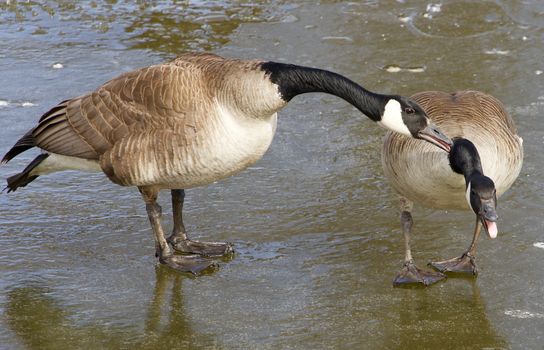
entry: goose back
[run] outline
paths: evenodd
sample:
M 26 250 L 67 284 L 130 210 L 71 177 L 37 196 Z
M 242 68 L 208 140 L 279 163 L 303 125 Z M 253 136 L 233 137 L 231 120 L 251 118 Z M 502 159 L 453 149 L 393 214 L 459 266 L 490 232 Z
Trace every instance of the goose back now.
M 462 137 L 471 140 L 477 147 L 482 163 L 484 174 L 494 181 L 499 197 L 511 186 L 521 170 L 523 156 L 522 141 L 518 135 L 513 121 L 500 101 L 489 95 L 476 91 L 462 91 L 451 93 L 430 91 L 416 94 L 412 97 L 427 113 L 430 118 L 451 138 Z M 455 209 L 468 209 L 465 197 L 465 182 L 463 176 L 452 171 L 449 165 L 447 154 L 423 142 L 388 132 L 385 137 L 382 150 L 382 164 L 385 174 L 397 192 L 411 200 L 432 208 Z
M 147 67 L 123 74 L 109 81 L 93 92 L 61 103 L 42 116 L 38 125 L 32 133 L 38 147 L 51 153 L 97 161 L 111 180 L 122 185 L 153 185 L 171 188 L 188 188 L 212 182 L 241 170 L 258 160 L 269 147 L 276 128 L 276 112 L 287 103 L 281 97 L 275 84 L 271 83 L 264 71 L 259 68 L 262 62 L 226 59 L 211 53 L 184 55 L 169 63 Z

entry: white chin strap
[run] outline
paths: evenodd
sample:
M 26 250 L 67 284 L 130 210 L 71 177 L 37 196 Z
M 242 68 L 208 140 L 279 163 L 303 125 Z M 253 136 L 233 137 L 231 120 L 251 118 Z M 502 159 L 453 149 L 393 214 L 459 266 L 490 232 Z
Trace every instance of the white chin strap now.
M 466 189 L 465 197 L 468 205 L 471 210 L 473 209 L 470 200 L 471 186 L 471 182 L 469 182 Z
M 394 99 L 390 99 L 385 106 L 383 115 L 381 119 L 378 123 L 382 127 L 407 136 L 412 137 L 412 136 L 408 128 L 404 122 L 402 118 L 402 112 L 400 103 Z

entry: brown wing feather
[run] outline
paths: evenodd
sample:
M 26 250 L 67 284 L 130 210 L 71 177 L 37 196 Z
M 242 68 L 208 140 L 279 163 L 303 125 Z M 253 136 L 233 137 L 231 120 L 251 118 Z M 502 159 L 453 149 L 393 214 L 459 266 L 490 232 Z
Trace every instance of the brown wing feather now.
M 76 131 L 72 128 L 67 119 L 67 108 L 70 103 L 77 99 L 64 101 L 51 109 L 41 117 L 37 127 L 33 129 L 32 134 L 37 146 L 45 150 L 55 153 L 91 159 L 97 159 L 97 154 L 90 146 L 81 139 Z
M 29 130 L 24 136 L 19 139 L 16 143 L 4 156 L 0 162 L 0 164 L 6 163 L 8 162 L 19 154 L 27 150 L 36 146 L 35 141 L 32 135 L 33 130 Z
M 131 185 L 141 186 L 168 183 L 188 172 L 184 165 L 186 160 L 194 158 L 195 147 L 199 148 L 197 144 L 208 137 L 204 134 L 197 135 L 192 128 L 182 129 L 178 128 L 178 132 L 174 130 L 147 130 L 143 132 L 132 133 L 115 144 L 112 149 L 102 155 L 100 159 L 100 164 L 105 174 L 115 183 L 126 186 Z
M 62 102 L 43 115 L 33 133 L 37 146 L 50 152 L 90 159 L 98 159 L 119 141 L 131 133 L 157 129 L 167 129 L 174 130 L 178 133 L 183 132 L 185 116 L 193 106 L 179 97 L 194 85 L 194 74 L 198 74 L 198 69 L 190 69 L 172 64 L 165 64 L 144 68 L 124 74 L 108 82 L 92 93 Z
M 482 116 L 476 120 L 481 123 L 504 123 L 504 126 L 514 135 L 518 134 L 513 120 L 510 116 L 501 102 L 494 97 L 479 91 L 467 90 L 465 91 L 459 91 L 452 93 L 448 93 L 437 91 L 428 91 L 417 93 L 411 97 L 426 110 L 428 114 L 439 119 L 448 117 L 448 114 L 456 114 L 456 118 L 475 118 L 475 116 Z

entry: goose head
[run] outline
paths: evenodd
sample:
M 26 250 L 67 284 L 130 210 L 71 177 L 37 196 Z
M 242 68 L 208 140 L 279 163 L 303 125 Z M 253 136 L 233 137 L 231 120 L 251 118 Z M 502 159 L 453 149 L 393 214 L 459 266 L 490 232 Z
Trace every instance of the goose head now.
M 486 176 L 478 174 L 471 177 L 470 181 L 467 186 L 466 193 L 467 202 L 474 212 L 484 228 L 489 238 L 493 239 L 497 237 L 498 230 L 496 222 L 498 218 L 497 211 L 496 213 L 497 197 L 494 182 Z
M 451 150 L 452 143 L 451 139 L 444 134 L 432 121 L 418 104 L 411 99 L 399 96 L 392 96 L 386 103 L 381 117 L 378 122 L 381 126 L 391 130 L 405 135 L 411 137 L 424 140 L 431 143 L 448 152 Z
M 496 238 L 497 234 L 497 227 L 496 223 L 498 216 L 496 212 L 497 198 L 496 189 L 493 180 L 483 174 L 483 170 L 478 152 L 476 147 L 470 140 L 459 137 L 453 139 L 453 145 L 449 155 L 450 166 L 454 172 L 464 175 L 465 179 L 466 189 L 465 197 L 469 206 L 473 211 L 491 239 Z

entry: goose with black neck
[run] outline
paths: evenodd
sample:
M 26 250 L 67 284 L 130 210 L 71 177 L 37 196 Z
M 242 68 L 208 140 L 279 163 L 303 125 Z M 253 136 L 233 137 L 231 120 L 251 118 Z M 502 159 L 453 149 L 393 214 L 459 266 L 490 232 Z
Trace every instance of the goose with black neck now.
M 156 254 L 160 262 L 174 269 L 197 274 L 215 263 L 209 258 L 231 254 L 231 243 L 196 241 L 189 239 L 181 217 L 186 189 L 209 184 L 237 173 L 259 160 L 270 146 L 276 129 L 278 111 L 294 97 L 303 93 L 318 92 L 333 94 L 349 102 L 371 119 L 384 127 L 412 138 L 422 139 L 447 151 L 452 141 L 438 130 L 420 107 L 410 99 L 398 96 L 373 93 L 339 74 L 319 69 L 265 61 L 230 59 L 207 53 L 185 54 L 171 62 L 146 67 L 122 74 L 87 94 L 62 101 L 43 115 L 37 124 L 24 135 L 4 156 L 1 163 L 6 163 L 22 152 L 35 147 L 43 151 L 25 169 L 7 179 L 8 193 L 29 184 L 41 175 L 62 170 L 102 171 L 114 184 L 138 187 L 144 201 L 155 240 Z M 174 229 L 167 238 L 161 226 L 161 208 L 157 201 L 159 190 L 171 189 Z M 184 255 L 174 254 L 175 249 Z
M 386 177 L 399 195 L 401 229 L 404 237 L 405 247 L 404 266 L 394 281 L 395 286 L 416 283 L 428 285 L 445 278 L 444 272 L 454 272 L 474 275 L 478 272 L 474 259 L 477 240 L 482 227 L 491 239 L 497 237 L 497 224 L 496 203 L 498 198 L 511 187 L 520 172 L 523 161 L 522 139 L 518 136 L 514 121 L 499 100 L 482 92 L 469 90 L 450 93 L 435 91 L 420 92 L 411 97 L 421 106 L 439 127 L 455 139 L 450 153 L 437 152 L 436 148 L 417 140 L 407 138 L 397 133 L 388 132 L 384 140 L 382 151 L 382 165 Z M 462 210 L 470 209 L 476 216 L 472 242 L 468 250 L 458 258 L 433 263 L 429 264 L 440 272 L 421 270 L 415 265 L 411 250 L 412 214 L 414 204 L 419 204 L 433 209 Z

